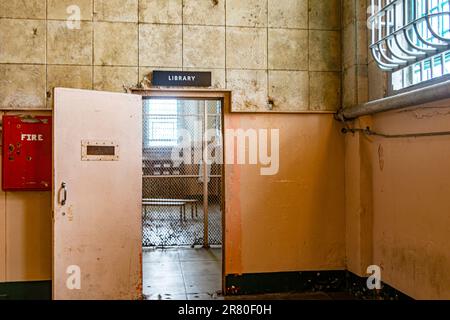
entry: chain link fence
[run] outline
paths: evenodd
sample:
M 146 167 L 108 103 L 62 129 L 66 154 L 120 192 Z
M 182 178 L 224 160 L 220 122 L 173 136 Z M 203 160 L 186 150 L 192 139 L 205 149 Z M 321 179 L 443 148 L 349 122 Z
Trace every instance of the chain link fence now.
M 207 145 L 209 154 L 218 159 L 222 157 L 222 145 L 221 140 L 222 128 L 221 101 L 153 99 L 144 99 L 143 152 L 143 247 L 150 247 L 213 245 L 222 245 L 222 214 L 223 210 L 222 195 L 222 162 L 207 165 L 207 193 L 204 184 L 203 154 Z M 206 145 L 204 142 L 205 132 L 209 132 Z M 205 228 L 206 224 L 208 236 L 205 240 Z

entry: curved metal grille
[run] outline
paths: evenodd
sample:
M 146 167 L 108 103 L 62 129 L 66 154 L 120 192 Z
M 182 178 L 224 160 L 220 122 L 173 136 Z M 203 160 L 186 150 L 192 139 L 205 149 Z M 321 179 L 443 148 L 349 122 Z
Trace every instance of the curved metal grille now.
M 445 53 L 450 47 L 450 5 L 449 0 L 373 0 L 370 9 L 369 27 L 371 31 L 371 41 L 370 50 L 375 60 L 381 69 L 387 71 L 395 71 L 417 63 L 428 58 Z M 444 59 L 442 59 L 441 68 L 444 68 Z

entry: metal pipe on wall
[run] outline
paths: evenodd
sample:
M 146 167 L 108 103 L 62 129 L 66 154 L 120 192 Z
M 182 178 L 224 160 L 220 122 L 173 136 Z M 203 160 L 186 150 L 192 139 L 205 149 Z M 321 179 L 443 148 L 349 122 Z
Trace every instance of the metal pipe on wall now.
M 368 102 L 364 104 L 349 108 L 340 110 L 337 115 L 339 119 L 346 120 L 352 120 L 362 116 L 371 115 L 382 112 L 414 106 L 450 98 L 450 79 L 448 81 L 403 93 L 393 96 Z

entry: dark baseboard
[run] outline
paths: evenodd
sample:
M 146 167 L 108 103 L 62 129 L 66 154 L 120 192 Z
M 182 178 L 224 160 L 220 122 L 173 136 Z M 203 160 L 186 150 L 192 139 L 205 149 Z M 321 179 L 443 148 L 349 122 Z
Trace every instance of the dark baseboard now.
M 328 293 L 339 292 L 345 292 L 349 293 L 358 299 L 369 300 L 412 300 L 412 298 L 390 286 L 384 283 L 381 290 L 368 290 L 366 283 L 368 278 L 360 277 L 348 271 L 309 271 L 305 272 L 294 272 L 266 273 L 235 275 L 228 275 L 226 278 L 226 295 L 241 295 L 264 294 L 293 292 L 297 293 L 310 292 L 324 292 Z M 35 282 L 20 282 L 0 283 L 0 300 L 51 300 L 52 294 L 52 286 L 51 281 L 39 281 Z
M 51 300 L 52 296 L 52 286 L 51 281 L 37 281 L 33 282 L 18 282 L 0 283 L 0 300 Z
M 225 286 L 227 295 L 245 295 L 294 292 L 299 293 L 322 292 L 330 293 L 337 292 L 345 292 L 349 293 L 358 299 L 373 300 L 408 300 L 413 299 L 384 283 L 381 290 L 369 290 L 367 287 L 367 278 L 360 277 L 348 271 L 342 270 L 340 271 L 319 271 L 297 272 L 266 273 L 235 275 L 230 275 L 226 276 L 226 282 Z
M 369 290 L 367 287 L 367 279 L 369 278 L 359 276 L 351 272 L 347 271 L 347 291 L 357 298 L 367 300 L 413 300 L 412 298 L 389 285 L 385 283 L 382 283 L 382 288 L 379 290 Z
M 231 295 L 246 295 L 291 292 L 300 292 L 333 291 L 338 292 L 344 290 L 346 282 L 345 271 L 329 271 L 311 272 L 292 272 L 270 273 L 245 274 L 241 275 L 228 275 L 226 278 L 226 294 Z

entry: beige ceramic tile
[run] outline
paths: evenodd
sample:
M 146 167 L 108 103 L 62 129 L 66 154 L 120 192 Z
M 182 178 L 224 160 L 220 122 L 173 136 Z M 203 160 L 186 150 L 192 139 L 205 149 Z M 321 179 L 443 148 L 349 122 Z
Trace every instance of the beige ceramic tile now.
M 267 26 L 267 0 L 227 0 L 226 5 L 226 24 L 229 26 L 256 27 L 263 27 Z
M 357 0 L 342 0 L 342 27 L 345 27 L 354 22 L 355 18 L 356 2 Z M 357 1 L 363 2 L 362 0 Z
M 211 68 L 225 68 L 225 27 L 197 26 L 184 26 L 183 38 L 183 55 L 184 53 L 183 65 L 186 67 Z
M 309 77 L 307 71 L 269 71 L 269 97 L 273 100 L 274 104 L 273 111 L 284 112 L 306 111 L 309 107 Z
M 41 20 L 30 20 L 8 19 L 0 19 L 0 63 L 45 63 L 45 48 L 46 28 L 45 21 Z
M 48 31 L 47 39 L 47 58 L 48 64 L 67 64 L 92 65 L 92 22 L 81 22 L 81 29 L 69 29 L 64 21 L 48 21 L 47 27 Z
M 356 70 L 356 66 L 352 66 L 349 68 L 344 70 L 343 73 L 343 81 L 342 85 L 343 89 L 343 107 L 347 108 L 353 106 L 357 104 L 357 89 Z
M 53 104 L 53 89 L 57 87 L 80 89 L 92 89 L 93 76 L 92 75 L 92 66 L 69 66 L 61 65 L 59 66 L 48 66 L 47 73 L 47 106 L 52 108 Z
M 294 1 L 290 0 L 268 0 L 269 27 L 282 28 L 293 28 L 308 29 L 308 0 L 298 0 Z
M 368 66 L 368 74 L 369 88 L 368 90 L 369 100 L 373 100 L 380 99 L 385 97 L 387 92 L 387 73 L 382 71 L 375 62 L 371 62 Z
M 127 87 L 135 87 L 138 82 L 138 67 L 94 67 L 94 90 L 106 91 L 115 92 L 125 92 Z
M 75 18 L 77 14 L 80 14 L 82 20 L 86 20 L 91 21 L 93 14 L 93 0 L 47 0 L 47 18 L 50 19 L 66 20 L 70 18 Z
M 227 68 L 236 69 L 267 69 L 267 29 L 257 28 L 247 28 L 231 27 L 226 30 L 227 35 L 226 50 L 227 50 L 226 57 Z
M 358 83 L 357 87 L 358 93 L 357 102 L 358 104 L 362 104 L 368 102 L 369 96 L 369 89 L 368 70 L 368 66 L 366 65 L 358 65 L 357 68 L 357 72 L 356 74 Z
M 46 108 L 46 69 L 45 65 L 4 65 L 0 65 L 0 108 L 12 109 L 17 108 Z
M 310 29 L 329 30 L 340 30 L 341 26 L 341 0 L 309 0 L 309 25 Z
M 337 72 L 310 72 L 310 110 L 327 111 L 335 111 L 339 109 L 341 104 L 341 73 Z
M 308 30 L 280 29 L 269 29 L 269 38 L 268 53 L 269 69 L 290 70 L 308 70 Z
M 340 36 L 340 32 L 336 31 L 321 31 L 311 30 L 309 33 L 309 65 L 311 71 L 341 71 L 341 54 L 340 49 L 341 45 Z
M 46 0 L 27 0 L 25 1 L 21 0 L 4 0 L 0 2 L 0 17 L 13 18 L 36 19 L 45 19 L 46 15 Z
M 178 67 L 182 67 L 182 25 L 156 25 L 146 24 L 144 25 L 140 25 L 139 35 L 140 39 L 140 50 L 139 65 L 142 66 Z
M 205 25 L 210 25 L 225 26 L 225 0 L 184 0 L 183 21 L 184 24 Z
M 369 41 L 370 41 L 368 36 L 369 30 L 367 27 L 367 23 L 364 21 L 362 22 L 357 22 L 356 35 L 356 40 L 357 54 L 356 56 L 357 64 L 363 64 L 367 65 L 368 61 L 369 47 Z
M 182 0 L 140 0 L 139 5 L 139 21 L 147 23 L 159 23 L 178 24 L 182 24 Z
M 138 4 L 139 0 L 94 0 L 94 20 L 99 21 L 129 22 L 138 22 Z
M 259 70 L 227 70 L 227 89 L 233 90 L 232 99 L 232 107 L 233 111 L 253 112 L 260 111 L 268 111 L 267 107 L 268 105 L 268 94 L 267 71 Z
M 122 23 L 96 22 L 94 25 L 94 57 L 95 65 L 136 66 L 138 65 L 138 28 L 137 24 L 131 23 Z
M 356 36 L 355 24 L 350 24 L 345 27 L 342 31 L 342 63 L 344 70 L 356 64 L 356 40 L 355 36 Z

